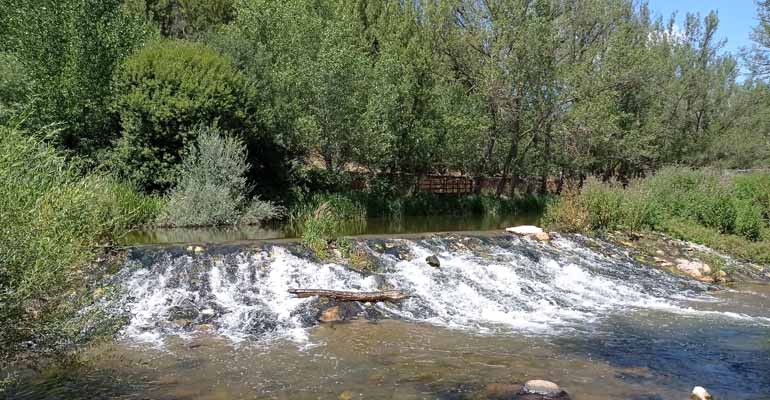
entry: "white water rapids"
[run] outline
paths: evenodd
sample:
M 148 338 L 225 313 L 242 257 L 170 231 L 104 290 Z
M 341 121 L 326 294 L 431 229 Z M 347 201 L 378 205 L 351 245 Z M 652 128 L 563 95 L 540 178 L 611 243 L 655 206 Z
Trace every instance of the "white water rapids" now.
M 265 339 L 281 337 L 303 342 L 307 340 L 307 329 L 316 323 L 318 299 L 298 299 L 286 292 L 290 288 L 316 288 L 361 291 L 398 289 L 411 294 L 412 298 L 397 304 L 367 305 L 366 309 L 382 317 L 397 318 L 479 333 L 511 331 L 526 334 L 555 334 L 565 330 L 585 328 L 595 321 L 615 313 L 654 309 L 686 316 L 696 315 L 700 318 L 754 319 L 744 314 L 694 310 L 685 304 L 694 301 L 716 301 L 706 293 L 706 286 L 636 263 L 616 247 L 579 237 L 560 237 L 548 244 L 507 236 L 489 238 L 436 237 L 419 240 L 386 240 L 361 242 L 379 266 L 375 274 L 357 272 L 341 264 L 315 261 L 288 245 L 271 244 L 256 248 L 230 248 L 198 254 L 179 249 L 174 250 L 146 249 L 134 253 L 116 279 L 123 292 L 120 302 L 129 320 L 122 334 L 133 340 L 158 343 L 168 334 L 184 336 L 204 327 L 238 341 L 248 338 Z M 440 268 L 430 267 L 424 259 L 435 254 L 441 262 Z M 593 250 L 598 244 L 603 250 Z

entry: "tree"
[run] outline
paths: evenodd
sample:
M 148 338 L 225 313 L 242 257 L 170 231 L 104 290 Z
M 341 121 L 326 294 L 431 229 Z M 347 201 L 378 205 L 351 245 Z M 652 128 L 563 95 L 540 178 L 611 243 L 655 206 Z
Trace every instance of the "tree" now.
M 124 176 L 134 181 L 146 190 L 166 191 L 174 181 L 175 169 L 183 155 L 183 150 L 196 140 L 194 127 L 201 125 L 216 126 L 227 132 L 236 133 L 247 140 L 261 133 L 259 122 L 251 108 L 254 104 L 251 100 L 254 96 L 252 89 L 230 59 L 203 44 L 180 40 L 162 40 L 150 44 L 129 57 L 118 71 L 114 86 L 117 95 L 112 108 L 119 118 L 122 133 L 111 155 L 111 165 Z
M 6 31 L 6 48 L 19 62 L 30 83 L 28 94 L 31 104 L 31 111 L 25 121 L 33 132 L 51 123 L 59 127 L 53 141 L 62 148 L 90 154 L 109 145 L 116 130 L 108 108 L 113 73 L 123 58 L 147 38 L 148 32 L 143 21 L 123 11 L 122 0 L 0 0 L 0 24 Z
M 752 29 L 751 38 L 754 43 L 746 54 L 747 63 L 753 77 L 764 79 L 770 78 L 770 0 L 756 0 L 757 9 L 757 13 L 759 20 L 759 24 Z
M 228 23 L 234 18 L 235 10 L 235 0 L 127 0 L 127 7 L 136 15 L 142 16 L 156 25 L 161 35 L 172 38 L 190 39 L 200 36 L 221 25 Z

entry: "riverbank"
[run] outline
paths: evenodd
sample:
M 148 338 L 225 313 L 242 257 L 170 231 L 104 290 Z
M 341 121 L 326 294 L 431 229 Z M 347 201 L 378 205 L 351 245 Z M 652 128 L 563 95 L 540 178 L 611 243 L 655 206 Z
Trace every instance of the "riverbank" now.
M 552 230 L 572 232 L 597 233 L 617 231 L 634 232 L 660 232 L 678 239 L 694 242 L 725 253 L 742 260 L 764 265 L 770 265 L 770 173 L 761 172 L 733 175 L 722 174 L 715 171 L 668 168 L 660 171 L 650 177 L 633 181 L 626 185 L 603 183 L 591 178 L 582 188 L 565 191 L 557 201 L 549 205 L 543 222 Z

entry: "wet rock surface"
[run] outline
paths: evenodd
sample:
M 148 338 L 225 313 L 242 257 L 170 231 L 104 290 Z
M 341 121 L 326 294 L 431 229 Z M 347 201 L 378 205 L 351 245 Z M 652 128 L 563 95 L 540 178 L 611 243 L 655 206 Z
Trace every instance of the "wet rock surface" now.
M 435 268 L 439 268 L 440 266 L 440 262 L 438 258 L 434 255 L 433 255 L 426 257 L 426 259 L 425 260 L 428 265 Z
M 622 246 L 626 254 L 641 263 L 659 268 L 674 273 L 687 276 L 706 283 L 753 282 L 770 282 L 770 266 L 763 266 L 738 260 L 701 245 L 674 239 L 663 234 L 650 232 L 641 234 L 615 232 L 606 234 L 598 239 Z

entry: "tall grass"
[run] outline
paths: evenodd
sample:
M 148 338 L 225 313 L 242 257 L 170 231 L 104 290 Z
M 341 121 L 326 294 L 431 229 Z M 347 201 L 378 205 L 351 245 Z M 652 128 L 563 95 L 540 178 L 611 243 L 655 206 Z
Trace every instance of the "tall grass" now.
M 625 187 L 615 184 L 589 180 L 579 192 L 569 193 L 548 206 L 544 220 L 550 228 L 564 231 L 643 230 L 653 230 L 671 233 L 683 239 L 691 240 L 714 247 L 730 249 L 725 243 L 739 244 L 744 248 L 752 248 L 750 252 L 732 251 L 756 260 L 765 260 L 764 251 L 770 256 L 770 226 L 767 221 L 770 214 L 770 173 L 756 173 L 734 176 L 724 176 L 712 171 L 707 171 L 678 168 L 667 168 L 648 178 L 634 181 Z
M 33 343 L 35 349 L 42 350 L 54 348 L 70 339 L 78 327 L 68 327 L 65 323 L 75 312 L 84 292 L 85 268 L 95 257 L 98 245 L 108 243 L 134 226 L 151 220 L 158 207 L 157 200 L 137 194 L 130 185 L 121 183 L 106 175 L 97 173 L 84 176 L 55 150 L 24 133 L 0 126 L 0 242 L 0 358 L 6 361 L 23 349 L 22 343 Z
M 344 234 L 351 234 L 362 233 L 366 227 L 366 209 L 360 204 L 347 197 L 337 194 L 316 194 L 292 210 L 289 217 L 289 224 L 293 231 L 299 233 L 304 243 L 318 254 L 324 256 L 329 243 Z

